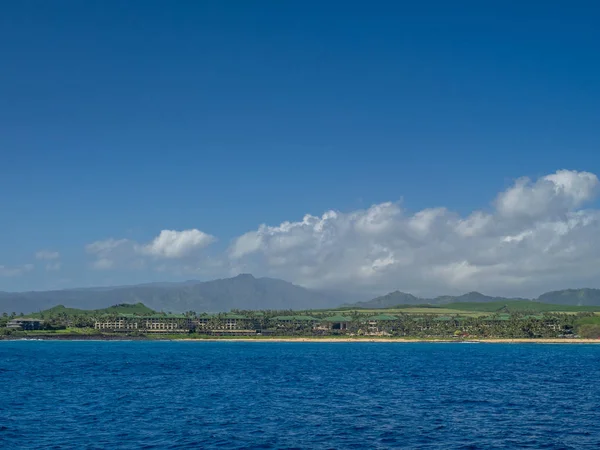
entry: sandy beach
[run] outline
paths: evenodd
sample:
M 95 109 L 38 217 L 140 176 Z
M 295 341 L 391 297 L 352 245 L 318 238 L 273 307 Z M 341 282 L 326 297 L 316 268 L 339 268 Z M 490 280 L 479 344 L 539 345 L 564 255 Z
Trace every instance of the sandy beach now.
M 154 341 L 209 342 L 250 342 L 259 343 L 263 342 L 314 343 L 437 343 L 462 344 L 466 343 L 515 344 L 529 343 L 540 344 L 600 344 L 600 339 L 570 338 L 515 338 L 511 339 L 493 338 L 476 338 L 464 339 L 442 338 L 437 339 L 378 337 L 374 336 L 348 337 L 266 337 L 262 336 L 252 337 L 216 337 L 196 338 L 164 336 L 156 335 L 150 336 L 98 335 L 79 335 L 75 334 L 67 335 L 36 335 L 21 336 L 0 336 L 0 341 L 28 340 L 69 341 Z

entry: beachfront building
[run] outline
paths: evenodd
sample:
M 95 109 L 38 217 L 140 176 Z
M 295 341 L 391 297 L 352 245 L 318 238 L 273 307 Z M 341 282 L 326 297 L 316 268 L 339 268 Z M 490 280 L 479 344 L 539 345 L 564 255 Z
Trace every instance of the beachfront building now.
M 120 332 L 129 332 L 133 331 L 167 333 L 184 333 L 188 332 L 194 327 L 191 319 L 183 315 L 174 315 L 176 314 L 164 315 L 138 316 L 127 314 L 123 314 L 115 317 L 107 317 L 100 319 L 95 322 L 94 328 L 98 330 Z
M 344 331 L 348 329 L 348 326 L 352 319 L 348 317 L 340 315 L 336 315 L 322 319 L 321 324 L 319 328 L 322 329 L 334 331 Z
M 18 318 L 10 320 L 7 324 L 6 328 L 17 331 L 21 331 L 40 330 L 42 327 L 43 320 L 38 319 L 26 318 Z
M 244 316 L 239 314 L 230 313 L 223 316 L 223 326 L 225 330 L 241 330 L 249 328 L 250 322 L 248 318 Z
M 194 322 L 196 330 L 205 330 L 210 328 L 211 321 L 212 322 L 214 322 L 214 316 L 206 314 L 204 314 L 194 319 Z
M 132 315 L 126 315 L 124 314 L 119 316 L 113 317 L 105 317 L 101 319 L 95 321 L 94 328 L 98 330 L 109 331 L 135 331 L 142 328 L 140 326 L 140 321 L 141 317 L 136 316 Z
M 380 314 L 368 318 L 366 322 L 368 332 L 378 334 L 391 331 L 394 322 L 398 319 L 396 316 L 385 314 Z
M 243 315 L 234 313 L 225 313 L 227 314 L 203 315 L 194 320 L 195 326 L 197 330 L 202 330 L 211 333 L 216 333 L 223 334 L 223 332 L 230 332 L 234 334 L 241 333 L 256 333 L 251 319 Z
M 144 329 L 151 332 L 189 332 L 193 327 L 192 319 L 183 315 L 169 314 L 171 315 L 165 316 L 157 315 L 145 317 L 143 321 Z
M 219 314 L 211 316 L 205 316 L 197 319 L 198 327 L 202 329 L 225 330 L 244 330 L 248 328 L 250 320 L 247 317 L 240 314 L 230 313 L 225 314 Z
M 281 329 L 293 330 L 304 329 L 304 330 L 311 329 L 311 330 L 319 323 L 319 319 L 310 316 L 300 315 L 290 315 L 286 316 L 276 316 L 271 319 L 271 323 L 275 325 L 276 328 Z

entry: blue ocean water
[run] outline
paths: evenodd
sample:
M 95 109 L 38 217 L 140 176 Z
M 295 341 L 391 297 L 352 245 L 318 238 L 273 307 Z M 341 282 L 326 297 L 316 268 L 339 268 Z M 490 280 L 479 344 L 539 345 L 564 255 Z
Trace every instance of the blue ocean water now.
M 0 448 L 112 449 L 261 448 L 369 448 L 476 449 L 504 448 L 563 449 L 600 448 L 600 345 L 479 344 L 162 342 L 78 342 L 0 341 Z

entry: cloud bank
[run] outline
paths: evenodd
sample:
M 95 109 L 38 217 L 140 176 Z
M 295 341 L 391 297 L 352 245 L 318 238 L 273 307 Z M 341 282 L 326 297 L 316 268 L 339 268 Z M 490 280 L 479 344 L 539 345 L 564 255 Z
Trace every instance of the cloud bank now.
M 265 274 L 295 281 L 306 286 L 325 288 L 357 289 L 372 292 L 384 292 L 397 289 L 423 295 L 434 295 L 446 292 L 464 292 L 472 290 L 509 294 L 530 293 L 552 286 L 559 287 L 589 283 L 600 274 L 599 210 L 580 209 L 598 194 L 598 178 L 592 173 L 562 170 L 534 181 L 527 178 L 519 179 L 508 189 L 497 196 L 490 211 L 475 211 L 464 217 L 443 207 L 427 209 L 413 213 L 403 210 L 399 203 L 388 202 L 374 205 L 367 209 L 346 213 L 329 211 L 320 216 L 306 215 L 301 221 L 284 223 L 274 226 L 264 225 L 235 239 L 228 251 L 234 269 Z
M 319 216 L 307 214 L 301 220 L 272 225 L 264 224 L 233 239 L 227 251 L 209 257 L 206 248 L 217 239 L 197 229 L 178 231 L 165 229 L 147 244 L 124 239 L 110 239 L 89 244 L 86 249 L 93 258 L 92 265 L 98 269 L 113 269 L 119 267 L 171 270 L 200 271 L 210 266 L 213 276 L 227 276 L 242 272 L 282 278 L 308 287 L 353 290 L 376 294 L 398 289 L 421 295 L 436 295 L 442 293 L 459 293 L 475 290 L 506 295 L 533 295 L 549 289 L 585 285 L 599 285 L 600 276 L 599 209 L 584 209 L 596 198 L 599 188 L 598 176 L 588 172 L 562 170 L 535 180 L 521 178 L 491 201 L 490 206 L 464 216 L 442 207 L 409 212 L 399 202 L 386 202 L 353 212 L 327 211 Z

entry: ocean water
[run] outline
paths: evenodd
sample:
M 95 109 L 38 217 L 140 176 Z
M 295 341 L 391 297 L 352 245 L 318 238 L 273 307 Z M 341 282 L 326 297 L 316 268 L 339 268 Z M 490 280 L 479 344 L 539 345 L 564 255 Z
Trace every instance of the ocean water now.
M 373 343 L 112 342 L 0 341 L 0 448 L 67 449 L 308 448 L 338 449 L 355 448 L 482 449 L 500 448 L 565 449 L 600 448 L 600 346 L 589 345 Z

